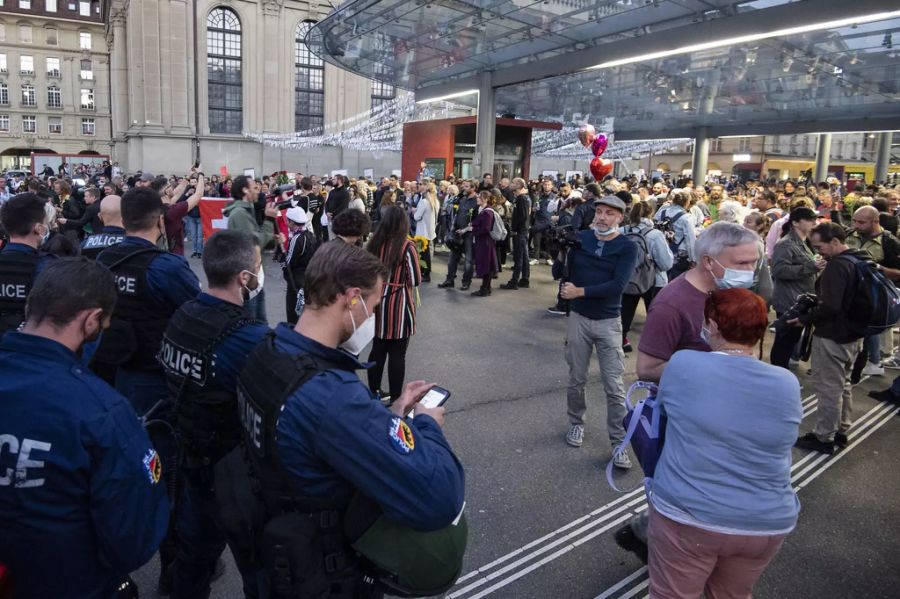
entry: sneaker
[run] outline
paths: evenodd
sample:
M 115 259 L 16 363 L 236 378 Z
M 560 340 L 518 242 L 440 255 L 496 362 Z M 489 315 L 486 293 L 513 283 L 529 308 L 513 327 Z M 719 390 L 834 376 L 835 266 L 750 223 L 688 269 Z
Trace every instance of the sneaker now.
M 635 554 L 646 564 L 648 560 L 648 548 L 647 544 L 640 540 L 634 532 L 630 524 L 627 524 L 615 532 L 614 538 L 617 545 L 626 550 Z
M 547 259 L 546 262 L 547 265 L 552 266 L 554 262 L 552 259 Z
M 769 332 L 774 333 L 776 332 L 776 329 L 774 325 L 770 326 L 769 325 L 768 330 Z
M 439 284 L 438 283 L 438 288 L 445 289 L 453 289 L 454 287 L 454 281 L 452 280 L 445 280 L 445 281 Z
M 558 306 L 554 305 L 555 306 L 548 307 L 546 311 L 551 314 L 558 315 L 566 315 L 566 311 Z
M 798 368 L 800 366 L 800 362 L 799 360 L 789 359 L 789 368 L 794 369 Z
M 566 437 L 567 444 L 573 447 L 581 447 L 583 443 L 584 429 L 583 425 L 571 425 Z
M 630 353 L 634 350 L 632 346 L 627 338 L 625 338 L 623 343 L 622 348 L 625 353 Z
M 529 262 L 530 265 L 537 265 L 538 263 L 538 259 L 531 259 Z
M 819 440 L 814 433 L 811 432 L 798 438 L 794 445 L 796 448 L 816 451 L 827 454 L 834 454 L 835 450 L 835 446 L 834 442 L 823 442 Z
M 518 282 L 518 287 L 521 288 L 530 288 L 530 284 L 528 279 L 520 279 Z
M 868 362 L 866 366 L 862 370 L 862 375 L 867 376 L 882 376 L 886 373 L 884 369 L 879 363 Z
M 491 295 L 491 290 L 487 288 L 482 287 L 475 291 L 470 294 L 471 296 L 480 297 L 486 297 Z
M 888 388 L 880 391 L 874 390 L 868 392 L 868 396 L 879 401 L 889 402 L 891 403 L 900 404 L 900 399 L 897 395 L 892 392 L 891 388 Z
M 499 287 L 504 290 L 517 290 L 519 286 L 517 282 L 515 281 L 509 281 L 508 283 L 502 284 Z
M 840 449 L 846 447 L 849 441 L 847 435 L 839 432 L 835 434 L 835 438 L 834 442 L 837 448 Z
M 632 468 L 632 463 L 628 455 L 627 450 L 615 456 L 613 460 L 613 466 L 620 469 L 627 470 Z
M 892 357 L 883 361 L 881 365 L 885 368 L 895 370 L 900 370 L 900 358 L 896 357 Z

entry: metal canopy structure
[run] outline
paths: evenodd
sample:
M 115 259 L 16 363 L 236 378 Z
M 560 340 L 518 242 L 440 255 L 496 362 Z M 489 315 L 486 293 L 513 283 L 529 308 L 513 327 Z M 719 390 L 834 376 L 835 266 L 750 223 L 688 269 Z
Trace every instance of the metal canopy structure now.
M 323 58 L 343 68 L 414 91 L 419 101 L 453 96 L 455 102 L 477 105 L 480 91 L 493 91 L 487 103 L 500 113 L 569 124 L 613 116 L 618 140 L 702 136 L 899 129 L 900 123 L 900 48 L 894 49 L 894 34 L 900 45 L 900 4 L 893 0 L 752 0 L 738 3 L 717 0 L 354 0 L 343 4 L 311 31 L 307 42 Z

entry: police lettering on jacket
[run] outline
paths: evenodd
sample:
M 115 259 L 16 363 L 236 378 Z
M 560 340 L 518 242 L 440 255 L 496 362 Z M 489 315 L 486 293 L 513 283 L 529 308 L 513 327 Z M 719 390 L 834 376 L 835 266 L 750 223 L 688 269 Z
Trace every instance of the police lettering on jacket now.
M 109 247 L 121 243 L 124 238 L 124 234 L 116 234 L 100 233 L 98 234 L 89 236 L 84 241 L 82 245 L 82 249 L 100 249 Z
M 159 359 L 166 371 L 180 377 L 188 377 L 198 385 L 205 385 L 209 368 L 204 356 L 200 353 L 182 347 L 171 341 L 168 337 L 164 337 L 159 355 Z
M 27 297 L 27 290 L 25 284 L 6 283 L 0 282 L 0 298 L 17 299 L 25 300 Z
M 17 456 L 14 467 L 0 468 L 0 487 L 14 486 L 18 488 L 31 488 L 43 486 L 45 481 L 42 475 L 44 460 L 33 459 L 32 451 L 49 452 L 52 444 L 24 437 L 20 441 L 16 436 L 9 434 L 0 434 L 0 459 L 4 456 Z

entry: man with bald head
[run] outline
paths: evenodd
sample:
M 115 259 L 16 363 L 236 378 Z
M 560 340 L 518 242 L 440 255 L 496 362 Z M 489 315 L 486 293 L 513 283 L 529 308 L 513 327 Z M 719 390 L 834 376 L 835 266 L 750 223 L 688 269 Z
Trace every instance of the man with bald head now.
M 878 265 L 885 276 L 893 281 L 900 281 L 900 240 L 881 226 L 879 210 L 872 206 L 863 206 L 856 210 L 852 217 L 852 225 L 853 231 L 847 236 L 846 243 L 850 248 L 865 250 Z M 879 376 L 884 375 L 884 369 L 881 363 L 881 335 L 865 337 L 864 350 L 868 355 L 868 362 L 861 372 L 862 375 Z
M 120 208 L 121 204 L 121 197 L 117 195 L 108 195 L 101 200 L 99 216 L 104 225 L 102 230 L 87 237 L 82 244 L 81 254 L 93 260 L 103 250 L 111 246 L 119 244 L 124 239 L 125 231 L 123 226 Z

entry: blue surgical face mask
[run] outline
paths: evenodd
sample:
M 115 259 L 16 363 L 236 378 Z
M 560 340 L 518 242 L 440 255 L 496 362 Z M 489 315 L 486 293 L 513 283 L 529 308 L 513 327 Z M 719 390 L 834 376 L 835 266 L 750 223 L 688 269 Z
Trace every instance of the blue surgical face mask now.
M 755 277 L 754 271 L 739 270 L 725 267 L 717 260 L 713 258 L 716 263 L 724 269 L 724 276 L 720 278 L 713 275 L 717 288 L 722 289 L 742 288 L 747 289 L 753 286 Z

